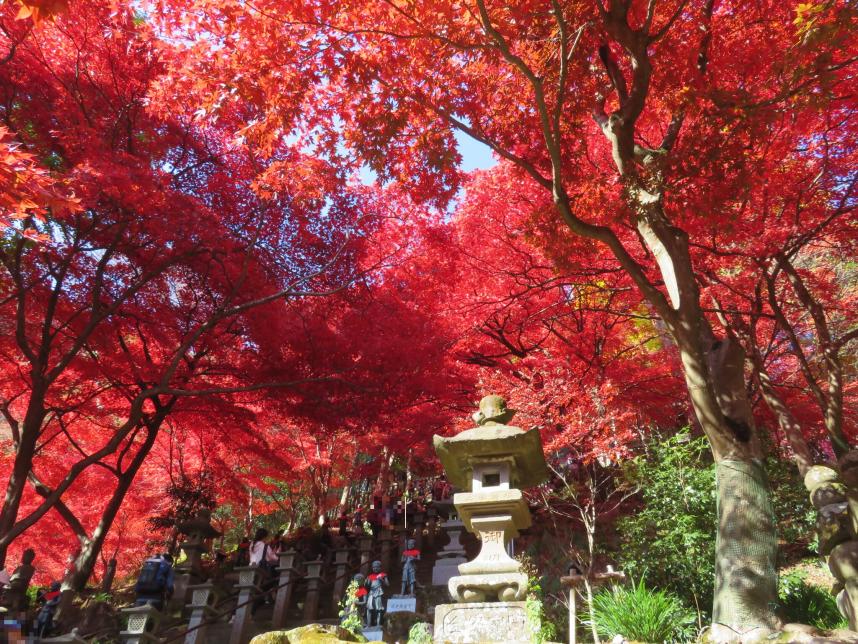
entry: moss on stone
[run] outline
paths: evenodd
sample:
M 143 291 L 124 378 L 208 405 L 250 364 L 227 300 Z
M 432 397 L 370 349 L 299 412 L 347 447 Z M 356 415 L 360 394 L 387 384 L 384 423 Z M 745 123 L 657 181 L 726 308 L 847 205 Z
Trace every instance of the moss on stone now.
M 317 624 L 308 625 L 285 631 L 274 631 L 258 635 L 251 640 L 250 644 L 337 644 L 341 642 L 360 642 L 361 640 L 349 631 L 338 626 L 333 626 Z

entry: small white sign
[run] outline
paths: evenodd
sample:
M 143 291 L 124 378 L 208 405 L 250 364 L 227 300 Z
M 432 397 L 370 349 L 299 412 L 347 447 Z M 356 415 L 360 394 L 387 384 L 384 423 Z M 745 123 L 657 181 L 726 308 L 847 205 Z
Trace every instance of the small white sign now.
M 362 633 L 365 638 L 369 641 L 383 641 L 383 629 L 379 627 L 367 627 L 362 628 Z
M 386 613 L 402 612 L 416 612 L 416 597 L 410 596 L 412 597 L 405 596 L 407 597 L 393 597 L 388 599 Z

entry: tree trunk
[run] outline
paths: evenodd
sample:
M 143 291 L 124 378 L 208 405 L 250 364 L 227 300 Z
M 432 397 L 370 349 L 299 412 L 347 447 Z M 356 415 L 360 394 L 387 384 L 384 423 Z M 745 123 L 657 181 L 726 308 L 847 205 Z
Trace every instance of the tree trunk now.
M 716 575 L 714 596 L 712 638 L 720 642 L 738 641 L 741 636 L 751 632 L 774 630 L 779 625 L 773 611 L 777 597 L 776 568 L 777 543 L 776 526 L 768 482 L 763 466 L 761 445 L 753 422 L 744 376 L 744 353 L 740 345 L 732 340 L 715 341 L 706 320 L 701 318 L 698 344 L 680 332 L 677 337 L 693 407 L 700 423 L 709 438 L 716 464 L 717 531 L 716 544 Z M 700 382 L 701 374 L 708 383 Z
M 28 408 L 22 424 L 20 438 L 16 447 L 14 463 L 6 488 L 3 506 L 0 510 L 0 535 L 8 535 L 11 531 L 17 520 L 19 508 L 33 463 L 38 439 L 45 415 L 44 406 L 45 388 L 34 385 L 28 403 Z M 5 565 L 8 546 L 11 541 L 0 539 L 0 569 Z
M 105 540 L 112 526 L 124 500 L 140 468 L 154 445 L 159 430 L 150 428 L 147 432 L 146 438 L 138 450 L 129 466 L 118 478 L 117 486 L 111 498 L 105 507 L 101 518 L 92 535 L 83 546 L 69 575 L 63 582 L 63 590 L 67 588 L 79 592 L 83 591 L 93 572 Z
M 756 628 L 771 629 L 777 626 L 772 614 L 772 608 L 777 595 L 776 559 L 777 547 L 776 529 L 767 476 L 761 462 L 756 460 L 723 460 L 716 465 L 716 481 L 718 528 L 716 543 L 716 580 L 713 611 L 713 637 L 729 641 L 734 639 L 737 632 L 743 634 Z

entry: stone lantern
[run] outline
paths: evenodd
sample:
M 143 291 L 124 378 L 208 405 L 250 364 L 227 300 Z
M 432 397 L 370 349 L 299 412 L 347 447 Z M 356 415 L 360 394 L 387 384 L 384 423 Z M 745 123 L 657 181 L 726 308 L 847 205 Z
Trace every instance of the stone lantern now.
M 177 566 L 174 587 L 174 592 L 170 602 L 173 607 L 184 607 L 187 601 L 187 597 L 190 585 L 203 581 L 202 568 L 202 554 L 208 550 L 207 541 L 222 534 L 211 524 L 211 511 L 204 508 L 199 510 L 196 516 L 177 524 L 177 531 L 187 537 L 180 546 L 186 556 L 186 560 Z
M 201 575 L 201 556 L 208 549 L 205 542 L 221 534 L 211 523 L 211 511 L 204 508 L 198 511 L 197 515 L 192 518 L 177 524 L 177 528 L 180 533 L 186 535 L 186 538 L 180 546 L 185 553 L 187 558 L 184 564 L 193 574 Z
M 508 555 L 507 547 L 510 541 L 531 524 L 531 517 L 521 489 L 541 484 L 548 475 L 538 430 L 527 431 L 507 425 L 514 413 L 500 396 L 487 396 L 480 401 L 480 411 L 473 416 L 478 426 L 451 437 L 434 436 L 434 446 L 450 482 L 463 492 L 455 493 L 453 502 L 465 529 L 477 535 L 483 545 L 475 560 L 458 565 L 459 574 L 448 581 L 449 594 L 460 604 L 443 605 L 436 608 L 436 636 L 453 641 L 530 640 L 523 603 L 527 591 L 528 577 L 521 570 L 521 564 Z M 485 617 L 475 613 L 487 610 Z

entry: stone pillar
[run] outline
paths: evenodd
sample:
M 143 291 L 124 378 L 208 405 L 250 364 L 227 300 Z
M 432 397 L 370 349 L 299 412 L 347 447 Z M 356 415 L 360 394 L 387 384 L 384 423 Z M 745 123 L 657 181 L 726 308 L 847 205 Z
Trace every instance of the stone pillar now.
M 259 584 L 259 571 L 257 567 L 241 567 L 236 569 L 239 574 L 239 580 L 236 586 L 239 592 L 230 635 L 229 644 L 247 644 L 247 631 L 252 610 L 252 603 L 254 595 L 260 591 Z
M 279 553 L 279 564 L 277 569 L 279 573 L 279 579 L 272 620 L 273 627 L 276 631 L 285 627 L 287 615 L 298 574 L 295 569 L 297 552 L 293 549 Z
M 318 613 L 321 571 L 322 561 L 314 561 L 306 563 L 306 574 L 305 578 L 307 584 L 304 602 L 304 617 L 305 621 L 312 621 L 317 619 Z M 230 644 L 241 644 L 237 642 Z
M 442 527 L 449 537 L 449 543 L 438 554 L 432 573 L 432 584 L 446 586 L 451 578 L 459 574 L 458 566 L 467 561 L 464 548 L 460 542 L 460 537 L 464 529 L 463 521 L 456 519 L 444 521 Z
M 362 537 L 359 541 L 360 565 L 360 572 L 365 576 L 369 574 L 372 555 L 372 545 L 373 541 L 371 537 Z
M 139 644 L 156 643 L 159 639 L 157 635 L 162 613 L 151 605 L 121 609 L 121 613 L 127 620 L 127 628 L 119 633 L 121 644 Z
M 101 591 L 105 593 L 110 593 L 112 586 L 114 580 L 117 566 L 117 561 L 115 558 L 111 558 L 108 562 L 105 572 L 101 587 Z
M 338 615 L 339 604 L 343 597 L 348 583 L 348 561 L 351 550 L 347 548 L 341 548 L 334 551 L 334 580 L 332 602 L 332 611 L 334 615 Z
M 380 559 L 383 571 L 391 570 L 391 559 L 393 544 L 393 538 L 390 529 L 383 529 L 379 538 L 380 544 Z M 363 565 L 364 563 L 362 558 L 361 563 L 361 573 L 367 576 L 369 569 L 369 563 L 367 560 L 367 566 L 365 571 Z
M 214 588 L 214 584 L 210 582 L 205 582 L 201 584 L 190 586 L 191 601 L 188 607 L 190 611 L 190 618 L 186 635 L 184 640 L 185 644 L 203 644 L 207 641 L 206 636 L 207 626 L 206 619 L 216 612 L 214 608 L 217 598 Z

